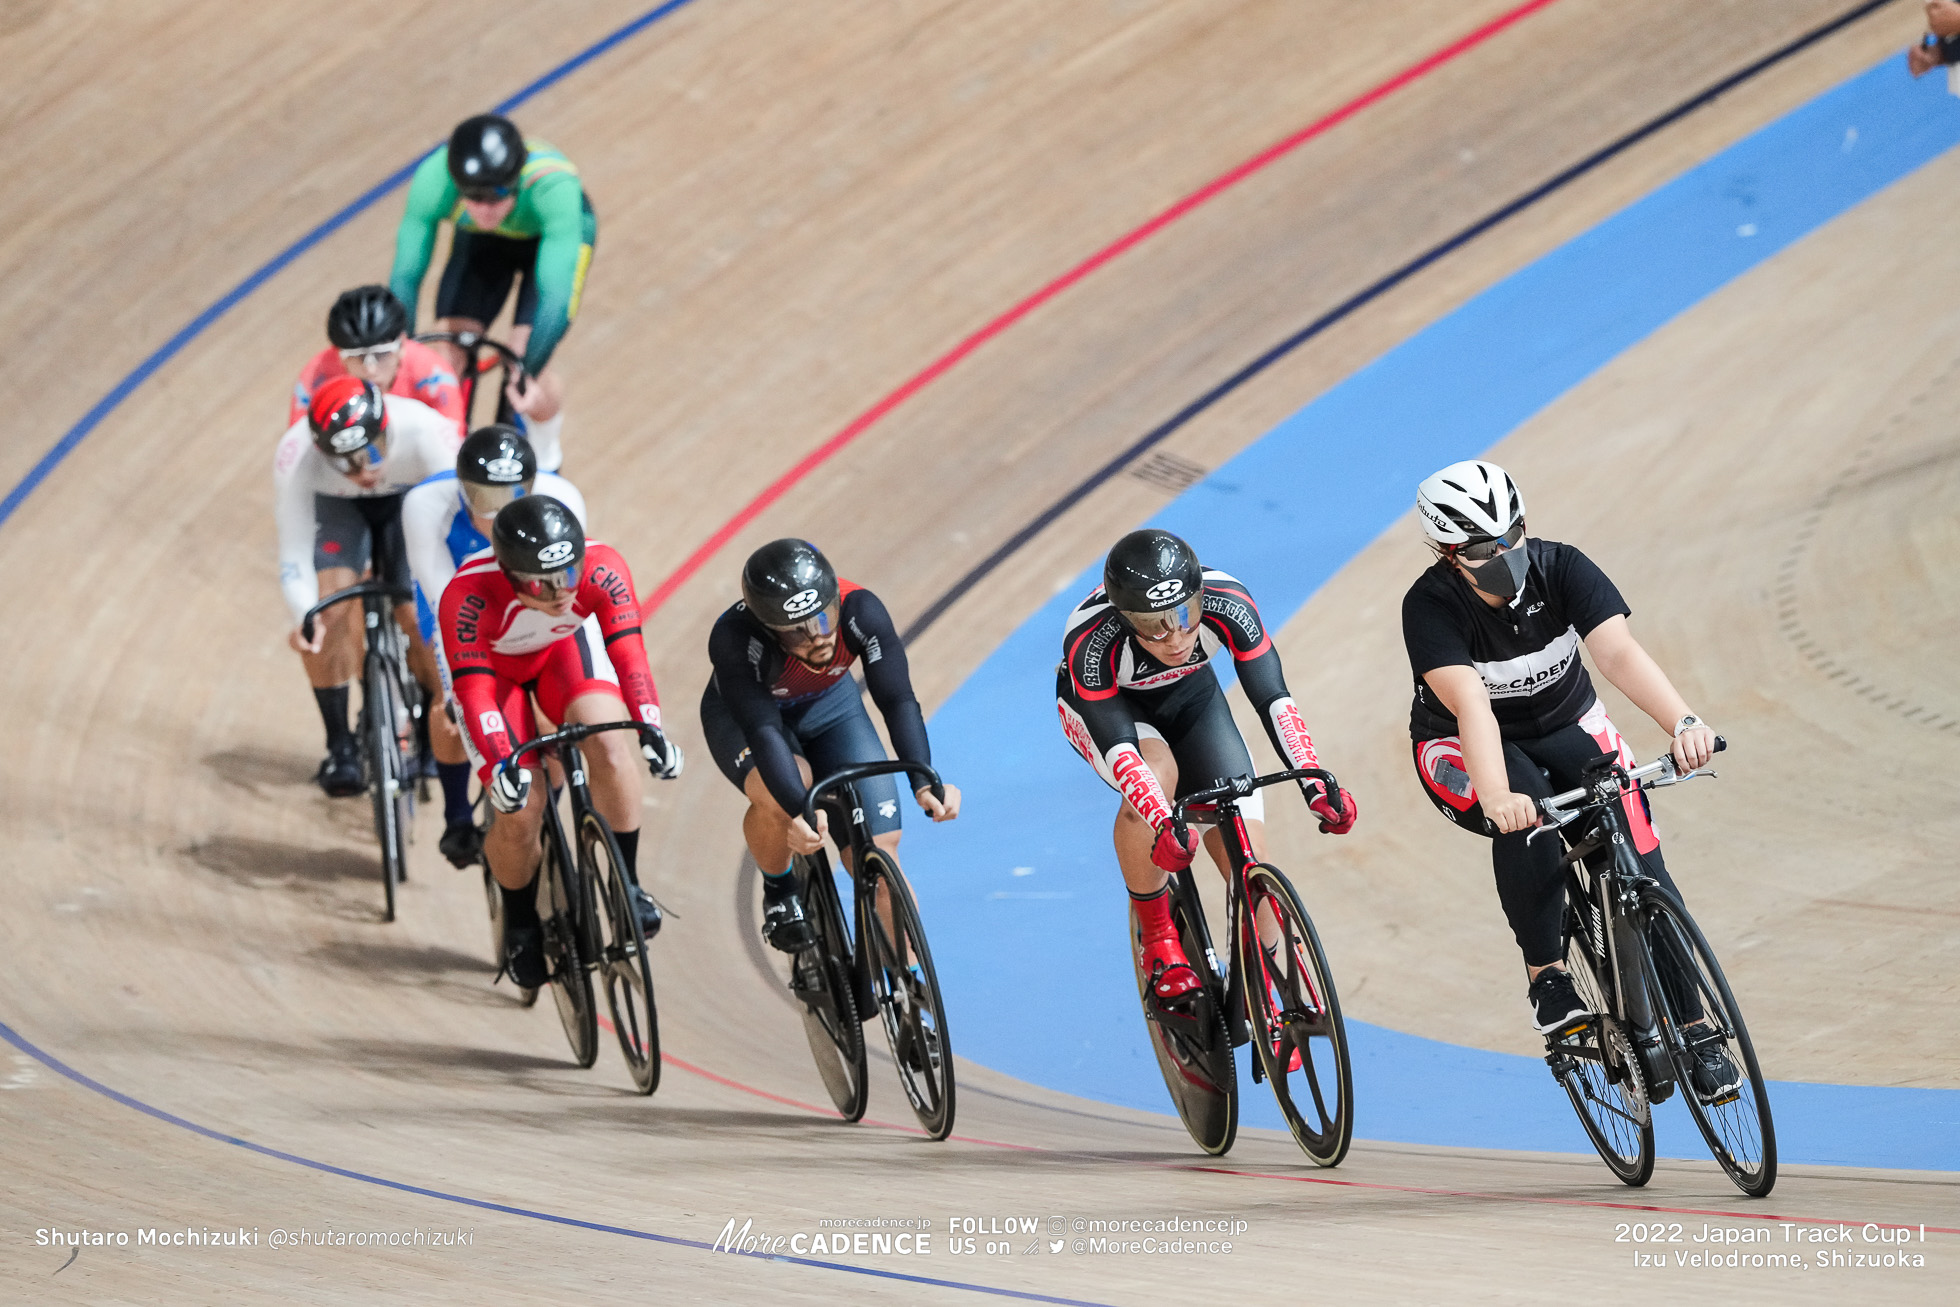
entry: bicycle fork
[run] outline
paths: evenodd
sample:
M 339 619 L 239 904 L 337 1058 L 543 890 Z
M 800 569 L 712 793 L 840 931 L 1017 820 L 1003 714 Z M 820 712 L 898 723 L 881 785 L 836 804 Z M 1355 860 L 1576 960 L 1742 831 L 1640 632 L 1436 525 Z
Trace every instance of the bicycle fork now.
M 1671 1097 L 1675 1086 L 1674 1066 L 1663 1037 L 1654 1004 L 1648 956 L 1641 938 L 1638 895 L 1633 880 L 1618 866 L 1602 890 L 1611 901 L 1608 917 L 1608 944 L 1621 1017 L 1647 1089 L 1649 1104 L 1659 1104 Z M 1612 835 L 1616 863 L 1625 851 L 1624 834 L 1616 829 Z

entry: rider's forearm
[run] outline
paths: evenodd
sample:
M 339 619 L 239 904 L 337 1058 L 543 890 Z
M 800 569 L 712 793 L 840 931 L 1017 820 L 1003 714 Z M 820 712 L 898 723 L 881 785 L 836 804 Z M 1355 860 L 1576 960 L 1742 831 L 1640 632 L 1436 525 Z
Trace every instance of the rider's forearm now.
M 390 287 L 407 309 L 410 331 L 414 329 L 420 289 L 432 257 L 439 222 L 444 214 L 444 196 L 451 191 L 446 166 L 440 157 L 432 155 L 418 167 L 412 179 L 398 231 L 395 255 L 390 277 Z
M 1464 705 L 1458 712 L 1459 737 L 1466 770 L 1475 793 L 1481 797 L 1509 793 L 1511 789 L 1500 728 L 1487 702 Z
M 1657 664 L 1625 627 L 1623 618 L 1618 618 L 1587 636 L 1587 646 L 1601 674 L 1639 708 L 1671 735 L 1675 724 L 1691 711 L 1689 706 Z M 1608 631 L 1615 623 L 1620 627 L 1617 631 Z

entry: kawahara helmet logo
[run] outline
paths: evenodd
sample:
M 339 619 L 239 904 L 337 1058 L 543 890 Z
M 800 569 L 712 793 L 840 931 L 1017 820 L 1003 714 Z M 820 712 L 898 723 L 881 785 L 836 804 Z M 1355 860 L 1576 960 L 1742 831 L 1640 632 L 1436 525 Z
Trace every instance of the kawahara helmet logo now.
M 515 457 L 504 456 L 488 460 L 484 465 L 484 471 L 492 482 L 506 483 L 521 481 L 523 477 L 523 469 L 521 461 Z
M 569 562 L 576 546 L 570 541 L 557 541 L 547 545 L 540 550 L 537 557 L 540 564 L 554 568 Z
M 1146 595 L 1154 603 L 1163 603 L 1181 597 L 1185 588 L 1184 583 L 1179 579 L 1173 578 L 1158 583 L 1147 590 Z
M 786 616 L 792 618 L 800 618 L 822 606 L 819 593 L 815 588 L 808 588 L 790 596 L 784 601 L 783 610 Z

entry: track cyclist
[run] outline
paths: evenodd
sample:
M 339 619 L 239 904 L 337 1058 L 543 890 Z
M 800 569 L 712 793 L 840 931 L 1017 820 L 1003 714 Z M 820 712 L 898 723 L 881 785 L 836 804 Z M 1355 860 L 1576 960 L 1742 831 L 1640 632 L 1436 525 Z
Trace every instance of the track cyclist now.
M 1166 531 L 1145 528 L 1122 537 L 1108 553 L 1102 584 L 1076 607 L 1066 621 L 1056 690 L 1062 727 L 1069 742 L 1123 798 L 1114 827 L 1114 847 L 1140 925 L 1137 965 L 1157 1001 L 1176 1002 L 1201 985 L 1176 935 L 1170 911 L 1168 875 L 1191 865 L 1199 842 L 1196 830 L 1181 844 L 1170 819 L 1170 795 L 1188 794 L 1255 770 L 1209 659 L 1227 650 L 1276 750 L 1289 767 L 1320 767 L 1310 736 L 1284 681 L 1281 660 L 1244 583 L 1221 571 L 1203 568 L 1190 544 Z M 1347 834 L 1359 811 L 1348 790 L 1329 797 L 1316 780 L 1300 786 L 1324 833 Z M 1261 795 L 1239 801 L 1255 856 L 1265 857 Z M 1222 875 L 1231 874 L 1221 837 L 1211 829 L 1202 838 Z
M 357 675 L 362 654 L 361 609 L 349 603 L 336 606 L 317 618 L 310 641 L 298 622 L 320 596 L 353 585 L 371 565 L 374 578 L 406 587 L 411 583 L 399 522 L 403 497 L 412 485 L 453 464 L 459 434 L 453 421 L 416 400 L 383 392 L 371 379 L 342 376 L 327 380 L 315 391 L 306 417 L 289 427 L 275 450 L 274 483 L 281 591 L 294 621 L 288 644 L 301 655 L 325 727 L 328 753 L 315 778 L 329 796 L 346 797 L 362 790 L 359 745 L 348 720 L 349 682 Z M 433 658 L 417 630 L 412 606 L 402 605 L 396 613 L 408 635 L 410 665 L 425 687 L 438 684 Z
M 560 500 L 582 524 L 588 520 L 584 498 L 572 483 L 552 473 L 540 473 L 532 443 L 514 427 L 498 424 L 479 428 L 464 441 L 457 454 L 454 470 L 437 473 L 408 492 L 401 511 L 402 530 L 414 586 L 419 627 L 424 640 L 437 646 L 435 609 L 448 583 L 464 560 L 489 547 L 489 534 L 496 513 L 510 501 L 534 491 Z M 469 793 L 470 766 L 459 730 L 447 711 L 431 715 L 431 741 L 444 801 L 445 828 L 438 849 L 459 869 L 480 860 L 480 838 Z M 587 644 L 596 662 L 606 658 L 596 620 L 588 618 Z M 438 689 L 433 698 L 446 698 L 446 689 Z
M 462 397 L 454 371 L 435 348 L 407 338 L 408 315 L 401 301 L 384 285 L 364 285 L 340 293 L 326 317 L 329 345 L 303 367 L 294 388 L 288 424 L 305 419 L 313 396 L 321 385 L 336 377 L 353 375 L 374 382 L 383 392 L 415 399 L 436 410 L 457 426 L 459 436 L 463 418 Z
M 533 786 L 531 769 L 496 767 L 538 730 L 531 702 L 555 724 L 637 720 L 660 732 L 661 718 L 655 685 L 647 664 L 635 591 L 628 566 L 614 548 L 587 538 L 580 520 L 563 503 L 547 495 L 529 493 L 503 506 L 492 521 L 490 550 L 466 560 L 444 590 L 438 606 L 438 627 L 453 696 L 462 713 L 466 740 L 496 814 L 482 845 L 485 864 L 502 890 L 505 970 L 520 988 L 536 989 L 547 979 L 535 889 L 548 784 Z M 624 731 L 593 736 L 584 748 L 595 806 L 614 830 L 643 931 L 650 938 L 661 926 L 660 911 L 636 874 L 642 799 L 636 768 L 642 759 L 657 779 L 678 777 L 685 761 L 680 747 L 663 735 L 636 750 Z M 603 646 L 594 648 L 586 619 L 596 618 Z
M 481 332 L 497 317 L 515 281 L 519 284 L 509 344 L 523 355 L 526 372 L 550 395 L 556 385 L 544 369 L 576 315 L 596 239 L 597 221 L 576 169 L 564 155 L 543 141 L 526 140 L 508 118 L 481 114 L 458 124 L 449 141 L 417 166 L 399 227 L 390 286 L 413 316 L 441 221 L 455 224 L 451 250 L 436 292 L 435 313 L 439 330 Z M 452 346 L 447 346 L 460 376 L 469 362 Z M 557 465 L 547 456 L 547 471 Z
M 1433 805 L 1458 825 L 1491 839 L 1497 894 L 1525 961 L 1534 1028 L 1549 1034 L 1588 1013 L 1562 959 L 1563 883 L 1557 839 L 1526 840 L 1539 818 L 1535 800 L 1579 785 L 1585 765 L 1610 754 L 1632 767 L 1635 756 L 1606 714 L 1578 653 L 1582 641 L 1602 674 L 1671 735 L 1674 761 L 1684 772 L 1711 760 L 1715 737 L 1630 632 L 1628 604 L 1599 567 L 1572 545 L 1527 537 L 1523 496 L 1509 474 L 1492 463 L 1473 460 L 1452 464 L 1420 483 L 1416 507 L 1436 558 L 1403 598 L 1403 632 L 1415 679 L 1411 721 L 1414 763 Z M 1623 799 L 1627 828 L 1648 873 L 1676 894 L 1643 793 Z M 1712 1102 L 1739 1083 L 1739 1073 L 1718 1040 L 1706 1043 L 1690 1078 L 1701 1101 Z
M 905 649 L 882 602 L 869 590 L 839 577 L 815 545 L 794 538 L 777 540 L 754 552 L 741 573 L 743 599 L 722 613 L 708 637 L 712 672 L 699 708 L 706 742 L 720 771 L 750 800 L 742 827 L 749 850 L 763 877 L 763 932 L 771 946 L 790 953 L 810 947 L 816 939 L 792 867 L 792 856 L 816 853 L 828 832 L 827 814 L 820 810 L 814 830 L 801 815 L 812 779 L 853 763 L 883 761 L 887 757 L 849 669 L 862 658 L 866 687 L 881 711 L 900 760 L 930 764 L 930 746 L 921 710 L 911 686 Z M 875 843 L 895 858 L 902 830 L 896 787 L 888 774 L 857 783 Z M 950 821 L 959 815 L 960 791 L 947 783 L 943 804 L 925 787 L 914 796 L 933 822 Z

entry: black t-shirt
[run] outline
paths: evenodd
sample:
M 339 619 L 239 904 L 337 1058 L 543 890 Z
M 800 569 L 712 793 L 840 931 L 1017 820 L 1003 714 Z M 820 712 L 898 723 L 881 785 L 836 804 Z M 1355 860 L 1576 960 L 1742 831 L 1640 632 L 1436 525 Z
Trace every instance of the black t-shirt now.
M 1403 631 L 1415 681 L 1410 734 L 1418 741 L 1457 734 L 1457 720 L 1423 681 L 1423 673 L 1440 667 L 1463 665 L 1475 668 L 1484 681 L 1503 737 L 1536 739 L 1578 721 L 1596 697 L 1579 653 L 1579 641 L 1612 616 L 1631 614 L 1618 589 L 1593 562 L 1574 546 L 1535 538 L 1527 541 L 1530 562 L 1524 587 L 1514 603 L 1493 609 L 1445 560 L 1426 570 L 1409 589 L 1403 601 Z

